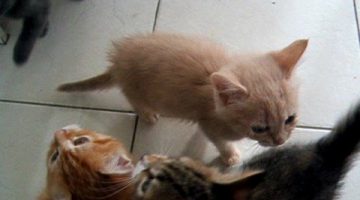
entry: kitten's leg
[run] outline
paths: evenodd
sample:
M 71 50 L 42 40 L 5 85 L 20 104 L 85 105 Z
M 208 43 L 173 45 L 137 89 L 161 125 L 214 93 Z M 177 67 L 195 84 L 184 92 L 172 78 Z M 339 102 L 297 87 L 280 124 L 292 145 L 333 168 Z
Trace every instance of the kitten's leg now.
M 212 140 L 211 137 L 209 137 L 210 139 L 219 151 L 222 159 L 225 164 L 231 166 L 240 162 L 240 152 L 234 144 L 230 142 L 225 141 L 221 139 L 216 139 Z
M 142 112 L 138 112 L 139 116 L 145 121 L 151 124 L 155 124 L 158 120 L 159 118 L 159 114 L 153 113 L 154 112 L 140 111 Z
M 150 109 L 142 107 L 140 108 L 137 106 L 133 106 L 135 110 L 135 111 L 139 116 L 140 118 L 146 122 L 151 124 L 155 124 L 157 122 L 159 118 L 159 114 L 158 114 Z
M 234 144 L 223 139 L 221 136 L 222 135 L 224 130 L 222 130 L 221 125 L 216 125 L 216 123 L 210 122 L 200 122 L 199 125 L 210 140 L 213 143 L 220 153 L 222 159 L 225 164 L 230 166 L 236 164 L 240 162 L 240 153 L 236 146 Z
M 28 59 L 30 55 L 35 43 L 37 39 L 44 31 L 47 21 L 47 14 L 40 14 L 42 15 L 33 16 L 25 18 L 24 21 L 21 33 L 19 37 L 15 46 L 13 58 L 16 64 L 20 65 L 26 62 Z

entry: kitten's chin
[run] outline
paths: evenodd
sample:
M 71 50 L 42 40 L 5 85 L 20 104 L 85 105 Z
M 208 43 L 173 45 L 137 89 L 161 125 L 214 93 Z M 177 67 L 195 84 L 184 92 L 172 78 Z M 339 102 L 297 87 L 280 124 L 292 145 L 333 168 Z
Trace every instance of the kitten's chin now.
M 277 145 L 275 145 L 270 143 L 264 142 L 259 142 L 261 141 L 257 142 L 261 145 L 259 146 L 266 147 L 273 147 Z
M 275 147 L 282 146 L 282 144 L 278 144 L 263 142 L 257 142 L 261 145 L 259 146 L 266 147 Z

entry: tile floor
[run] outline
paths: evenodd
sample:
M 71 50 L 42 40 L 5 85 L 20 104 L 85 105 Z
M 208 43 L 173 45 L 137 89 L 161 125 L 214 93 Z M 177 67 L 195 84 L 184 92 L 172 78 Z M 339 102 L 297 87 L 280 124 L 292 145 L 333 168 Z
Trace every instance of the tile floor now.
M 182 123 L 175 120 L 162 118 L 155 126 L 149 126 L 137 119 L 129 104 L 119 91 L 113 90 L 107 92 L 69 95 L 57 93 L 54 88 L 61 83 L 76 80 L 103 72 L 107 64 L 106 55 L 112 41 L 136 32 L 166 31 L 202 34 L 228 45 L 231 49 L 245 52 L 264 51 L 283 47 L 297 38 L 310 38 L 310 44 L 298 68 L 298 75 L 301 83 L 300 100 L 300 110 L 301 122 L 290 142 L 303 142 L 315 140 L 328 132 L 342 113 L 356 100 L 360 98 L 360 53 L 356 12 L 360 5 L 360 1 L 344 0 L 300 0 L 284 1 L 278 0 L 226 1 L 210 0 L 204 1 L 182 0 L 110 0 L 106 1 L 86 0 L 79 2 L 64 0 L 54 1 L 50 20 L 51 24 L 48 36 L 39 40 L 27 65 L 21 68 L 14 67 L 11 58 L 11 53 L 21 25 L 17 22 L 10 22 L 5 29 L 12 35 L 7 46 L 0 46 L 0 197 L 5 200 L 35 199 L 44 182 L 45 170 L 45 154 L 53 131 L 67 124 L 78 123 L 85 127 L 113 135 L 120 138 L 137 154 L 149 152 L 168 152 L 172 154 L 185 154 L 202 159 L 207 162 L 217 162 L 217 153 L 198 131 L 196 126 Z M 340 200 L 357 199 L 360 193 L 357 188 L 360 184 L 360 163 L 347 175 Z M 255 152 L 252 141 L 241 141 L 239 145 L 246 158 Z

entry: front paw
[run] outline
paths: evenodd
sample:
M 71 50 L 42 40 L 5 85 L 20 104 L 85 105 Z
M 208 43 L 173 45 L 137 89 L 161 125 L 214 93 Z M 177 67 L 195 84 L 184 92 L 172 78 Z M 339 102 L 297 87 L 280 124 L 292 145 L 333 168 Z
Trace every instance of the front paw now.
M 45 24 L 41 33 L 39 36 L 41 38 L 45 37 L 47 35 L 49 27 L 49 22 L 45 22 L 47 23 Z
M 240 161 L 240 153 L 237 149 L 233 149 L 233 150 L 222 155 L 222 159 L 225 165 L 226 164 L 228 166 L 232 166 L 239 163 Z

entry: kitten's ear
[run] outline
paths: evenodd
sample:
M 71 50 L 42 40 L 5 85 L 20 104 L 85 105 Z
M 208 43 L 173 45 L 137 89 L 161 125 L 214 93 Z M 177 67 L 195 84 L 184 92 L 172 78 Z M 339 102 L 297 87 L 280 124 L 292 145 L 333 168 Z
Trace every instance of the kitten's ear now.
M 291 77 L 292 72 L 296 64 L 304 52 L 306 48 L 308 43 L 308 39 L 303 39 L 301 40 L 297 40 L 292 43 L 288 46 L 281 50 L 280 51 L 272 52 L 270 54 L 275 60 L 279 65 L 284 74 L 287 79 Z
M 262 182 L 264 177 L 265 173 L 264 171 L 249 171 L 251 172 L 246 172 L 244 173 L 239 177 L 237 179 L 228 181 L 229 182 L 214 183 L 212 188 L 212 192 L 215 197 L 215 199 L 219 199 L 240 200 L 247 200 L 252 190 L 261 182 Z
M 239 101 L 245 100 L 248 96 L 248 92 L 246 88 L 242 85 L 233 81 L 221 74 L 217 72 L 216 72 L 211 75 L 211 81 L 223 105 L 229 105 Z

